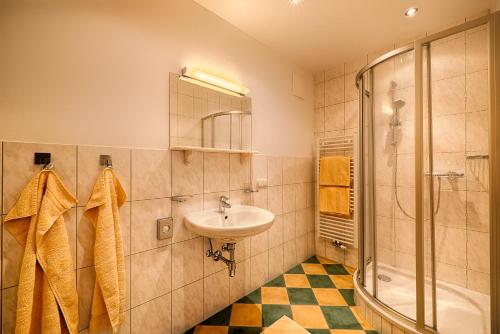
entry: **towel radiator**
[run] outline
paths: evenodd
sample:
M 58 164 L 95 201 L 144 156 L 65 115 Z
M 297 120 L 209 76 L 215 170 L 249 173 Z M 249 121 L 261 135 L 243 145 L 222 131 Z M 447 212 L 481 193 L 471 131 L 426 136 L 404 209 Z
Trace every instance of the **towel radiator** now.
M 352 247 L 356 246 L 355 205 L 355 196 L 354 185 L 355 165 L 353 157 L 355 148 L 354 135 L 346 135 L 337 137 L 325 138 L 318 138 L 317 145 L 316 174 L 316 193 L 317 203 L 319 203 L 319 186 L 320 158 L 330 156 L 351 156 L 350 167 L 350 189 L 349 193 L 350 217 L 341 217 L 331 214 L 319 212 L 319 204 L 316 208 L 316 215 L 317 229 L 319 236 L 328 240 L 332 241 L 333 245 L 341 248 Z

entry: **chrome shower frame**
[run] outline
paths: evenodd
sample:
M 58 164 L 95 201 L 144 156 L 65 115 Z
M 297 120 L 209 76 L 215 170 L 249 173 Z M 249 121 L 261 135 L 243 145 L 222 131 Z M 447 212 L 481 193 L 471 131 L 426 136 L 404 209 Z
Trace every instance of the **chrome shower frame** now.
M 500 128 L 500 92 L 500 12 L 496 12 L 419 39 L 410 44 L 391 51 L 374 60 L 362 68 L 356 75 L 355 82 L 359 92 L 358 143 L 359 141 L 358 159 L 360 166 L 358 176 L 359 226 L 359 267 L 355 278 L 370 300 L 375 306 L 392 317 L 399 319 L 418 333 L 437 333 L 435 259 L 433 232 L 430 245 L 424 245 L 424 191 L 430 191 L 430 206 L 434 207 L 432 181 L 428 190 L 424 187 L 425 170 L 424 165 L 424 112 L 428 114 L 427 136 L 429 148 L 428 166 L 429 172 L 433 174 L 432 139 L 432 113 L 431 106 L 424 106 L 424 73 L 430 74 L 430 60 L 424 66 L 424 57 L 430 58 L 430 43 L 437 40 L 486 24 L 489 32 L 489 88 L 490 104 L 489 108 L 490 118 L 490 157 L 489 161 L 490 179 L 490 266 L 491 280 L 490 284 L 491 334 L 500 334 L 500 175 L 494 171 L 500 171 L 500 131 L 495 130 Z M 369 250 L 374 264 L 372 277 L 376 280 L 377 255 L 376 237 L 367 250 L 366 240 L 367 232 L 374 233 L 374 231 L 366 231 L 366 219 L 374 219 L 373 203 L 374 187 L 368 182 L 372 177 L 374 166 L 369 150 L 373 149 L 373 132 L 366 128 L 366 122 L 371 116 L 373 102 L 368 87 L 372 87 L 373 74 L 371 69 L 393 57 L 414 50 L 415 96 L 415 224 L 416 262 L 416 319 L 410 319 L 398 313 L 377 299 L 377 286 L 374 281 L 372 293 L 364 290 L 366 275 L 365 269 L 366 255 Z M 432 301 L 432 326 L 427 326 L 425 320 L 425 266 L 424 247 L 431 247 Z M 434 214 L 430 215 L 431 228 L 434 229 Z M 430 93 L 431 80 L 427 80 L 427 89 Z M 363 169 L 368 168 L 368 173 Z

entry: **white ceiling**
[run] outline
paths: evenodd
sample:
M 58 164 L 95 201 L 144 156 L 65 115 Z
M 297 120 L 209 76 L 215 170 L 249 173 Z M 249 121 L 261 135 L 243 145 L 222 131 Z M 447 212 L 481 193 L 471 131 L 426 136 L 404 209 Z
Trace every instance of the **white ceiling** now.
M 309 70 L 318 71 L 362 55 L 389 47 L 396 42 L 408 41 L 416 37 L 463 21 L 465 17 L 473 16 L 494 7 L 494 1 L 490 0 L 305 0 L 297 6 L 291 6 L 289 0 L 194 0 L 198 3 L 264 44 Z M 412 18 L 404 17 L 404 11 L 411 6 L 419 7 L 419 14 Z

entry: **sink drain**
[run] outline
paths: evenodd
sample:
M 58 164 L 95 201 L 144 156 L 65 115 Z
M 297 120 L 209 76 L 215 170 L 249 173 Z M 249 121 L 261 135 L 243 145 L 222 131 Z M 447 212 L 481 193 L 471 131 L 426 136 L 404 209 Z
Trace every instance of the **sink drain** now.
M 377 278 L 382 281 L 385 282 L 390 282 L 393 280 L 388 276 L 383 274 L 379 274 L 378 276 L 377 274 Z

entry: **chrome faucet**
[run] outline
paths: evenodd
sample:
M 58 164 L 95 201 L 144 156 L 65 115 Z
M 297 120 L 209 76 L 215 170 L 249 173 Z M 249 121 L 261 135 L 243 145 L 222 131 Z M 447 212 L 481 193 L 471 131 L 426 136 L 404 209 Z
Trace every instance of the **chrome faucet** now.
M 231 204 L 229 202 L 229 198 L 225 196 L 220 196 L 219 201 L 219 212 L 223 213 L 225 212 L 225 208 L 231 208 Z

